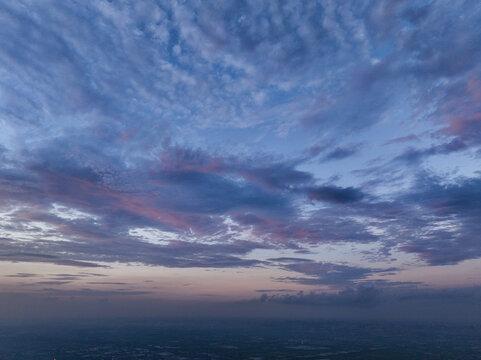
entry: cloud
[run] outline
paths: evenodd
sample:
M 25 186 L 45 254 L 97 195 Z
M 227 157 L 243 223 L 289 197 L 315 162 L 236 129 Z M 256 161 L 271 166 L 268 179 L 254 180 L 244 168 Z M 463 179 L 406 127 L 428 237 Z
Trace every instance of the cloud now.
M 403 143 L 416 140 L 419 140 L 418 136 L 417 136 L 414 134 L 409 134 L 409 135 L 393 138 L 386 142 L 385 145 L 387 145 L 399 143 Z
M 255 267 L 267 264 L 312 276 L 292 279 L 303 284 L 350 284 L 365 279 L 379 270 L 318 262 L 284 259 L 274 255 L 268 262 L 250 257 L 257 249 L 305 251 L 311 245 L 342 243 L 361 244 L 378 242 L 384 255 L 395 249 L 414 254 L 430 265 L 452 264 L 481 256 L 481 248 L 476 240 L 479 233 L 479 179 L 475 177 L 450 180 L 416 173 L 432 156 L 455 154 L 466 157 L 481 147 L 481 84 L 479 76 L 481 51 L 476 45 L 481 34 L 479 5 L 469 1 L 434 3 L 400 1 L 374 2 L 320 2 L 280 3 L 268 1 L 211 3 L 147 2 L 128 4 L 99 1 L 85 3 L 21 1 L 1 4 L 0 57 L 2 132 L 0 136 L 0 261 L 49 263 L 88 268 L 117 262 L 180 267 Z M 377 143 L 392 144 L 393 154 L 374 148 L 373 171 L 341 167 L 343 183 L 325 180 L 335 175 L 325 162 L 353 157 L 365 146 Z M 417 138 L 416 146 L 395 152 L 397 147 Z M 414 184 L 397 187 L 397 181 L 416 177 Z M 67 276 L 52 281 L 74 281 Z M 315 143 L 310 149 L 308 157 L 303 149 Z M 312 158 L 319 155 L 322 166 Z
M 43 294 L 47 294 L 53 297 L 61 298 L 62 297 L 91 297 L 95 298 L 104 297 L 130 296 L 138 296 L 147 295 L 152 293 L 148 291 L 128 290 L 99 290 L 87 288 L 84 288 L 76 290 L 64 290 L 53 288 L 43 288 L 42 291 Z
M 96 262 L 133 261 L 159 265 L 185 267 L 219 267 L 256 266 L 260 261 L 240 257 L 255 249 L 283 246 L 299 248 L 298 242 L 317 242 L 346 236 L 335 232 L 336 221 L 330 222 L 331 230 L 320 231 L 314 223 L 298 218 L 295 202 L 305 198 L 306 193 L 313 199 L 337 203 L 347 203 L 359 200 L 364 196 L 360 190 L 330 186 L 311 187 L 316 182 L 311 174 L 295 169 L 298 163 L 264 158 L 253 161 L 231 156 L 216 156 L 200 150 L 168 146 L 152 160 L 145 160 L 136 167 L 130 168 L 107 155 L 91 154 L 89 149 L 79 152 L 63 141 L 50 142 L 50 148 L 39 149 L 40 161 L 28 152 L 26 164 L 14 174 L 6 170 L 0 173 L 0 179 L 5 183 L 4 194 L 9 215 L 4 218 L 9 224 L 8 242 L 4 244 L 4 258 L 13 261 L 37 261 L 76 266 L 95 266 Z M 140 229 L 158 230 L 157 238 L 146 240 L 134 232 Z M 265 241 L 245 240 L 246 230 L 252 235 Z M 169 234 L 175 238 L 165 240 L 162 234 Z M 33 227 L 25 226 L 26 222 L 39 224 Z M 21 243 L 14 240 L 20 236 L 25 240 Z M 66 253 L 73 258 L 63 258 Z M 33 245 L 33 239 L 41 239 Z M 244 240 L 236 240 L 237 235 Z
M 292 292 L 296 292 L 296 290 L 286 289 L 258 289 L 254 291 L 260 293 L 279 293 Z
M 379 300 L 382 289 L 371 286 L 361 285 L 353 288 L 347 288 L 336 293 L 322 293 L 312 292 L 306 293 L 301 291 L 296 294 L 278 294 L 270 295 L 264 294 L 258 299 L 262 302 L 267 302 L 289 304 L 320 306 L 333 306 L 337 307 L 350 306 L 348 307 L 356 306 L 363 307 L 376 305 Z
M 448 300 L 468 299 L 481 300 L 481 292 L 479 287 L 469 287 L 465 288 L 429 289 L 422 289 L 417 290 L 398 296 L 398 300 L 403 302 L 406 301 L 427 300 L 432 301 L 444 301 Z
M 328 285 L 334 287 L 340 287 L 357 283 L 366 279 L 371 275 L 395 271 L 398 270 L 394 268 L 382 269 L 377 269 L 322 262 L 289 261 L 291 262 L 281 265 L 282 268 L 309 276 L 310 277 L 286 277 L 277 279 L 280 281 L 294 282 L 309 285 Z
M 304 244 L 315 244 L 341 241 L 359 243 L 383 240 L 386 252 L 397 246 L 404 251 L 417 254 L 430 264 L 454 263 L 479 256 L 479 249 L 471 240 L 477 230 L 475 219 L 477 179 L 466 179 L 444 188 L 434 179 L 420 180 L 414 187 L 396 195 L 391 201 L 380 201 L 359 188 L 317 184 L 311 173 L 296 170 L 296 162 L 270 162 L 266 159 L 253 164 L 240 158 L 212 156 L 205 152 L 175 149 L 179 155 L 173 160 L 169 146 L 164 157 L 160 154 L 160 161 L 145 161 L 140 168 L 127 168 L 123 165 L 107 169 L 86 165 L 74 156 L 56 155 L 53 149 L 43 152 L 42 161 L 39 165 L 31 157 L 26 168 L 13 174 L 7 170 L 0 172 L 0 180 L 5 183 L 3 201 L 10 214 L 4 217 L 6 234 L 0 257 L 9 261 L 49 262 L 62 265 L 91 267 L 115 261 L 132 262 L 178 267 L 223 267 L 256 266 L 262 262 L 243 257 L 254 249 L 287 247 L 300 250 Z M 311 211 L 307 218 L 299 215 L 299 203 L 308 200 L 323 202 L 327 207 Z M 449 217 L 459 218 L 457 229 L 463 233 L 462 239 L 447 228 L 437 226 Z M 159 234 L 148 240 L 131 229 L 154 229 Z M 376 234 L 369 229 L 373 226 L 382 230 L 382 235 Z M 449 243 L 462 246 L 453 250 Z
M 41 285 L 62 285 L 67 284 L 72 282 L 70 281 L 57 281 L 54 280 L 50 281 L 41 281 L 36 283 L 36 284 Z
M 92 282 L 88 282 L 88 284 L 92 284 L 107 285 L 127 285 L 127 283 L 123 282 L 118 282 L 100 281 L 90 281 Z
M 344 188 L 335 186 L 325 185 L 327 186 L 322 186 L 308 189 L 307 192 L 308 196 L 311 200 L 324 201 L 343 204 L 346 203 L 356 202 L 361 200 L 364 198 L 364 194 L 358 189 L 351 187 Z
M 0 253 L 0 259 L 4 261 L 23 262 L 46 262 L 55 264 L 59 265 L 79 267 L 106 267 L 106 266 L 90 262 L 74 260 L 66 259 L 62 259 L 56 256 L 47 254 L 29 253 Z
M 330 151 L 325 155 L 321 158 L 321 162 L 324 162 L 334 160 L 340 160 L 345 159 L 351 157 L 360 152 L 361 148 L 362 148 L 362 144 L 358 143 L 354 144 L 350 144 L 343 146 L 336 147 L 336 148 Z
M 293 257 L 280 257 L 276 258 L 272 258 L 268 259 L 270 261 L 283 263 L 302 262 L 311 262 L 314 260 L 309 259 Z
M 21 278 L 31 278 L 39 276 L 38 274 L 30 273 L 16 273 L 18 274 L 5 275 L 6 277 Z
M 481 194 L 480 190 L 481 182 L 479 178 L 468 179 L 462 178 L 453 183 L 443 184 L 436 178 L 427 176 L 418 180 L 416 190 L 406 196 L 405 200 L 422 205 L 423 212 L 419 214 L 421 222 L 417 224 L 418 230 L 414 229 L 416 236 L 405 243 L 402 247 L 404 251 L 418 254 L 423 259 L 433 265 L 454 264 L 464 260 L 481 257 L 481 248 L 476 245 L 477 235 L 481 229 L 477 220 L 481 214 Z
M 430 156 L 437 155 L 444 155 L 466 150 L 468 146 L 462 141 L 458 139 L 454 139 L 448 143 L 441 144 L 439 145 L 435 145 L 425 149 L 417 149 L 411 148 L 407 150 L 403 153 L 397 156 L 393 161 L 403 161 L 412 164 L 416 164 L 426 158 Z

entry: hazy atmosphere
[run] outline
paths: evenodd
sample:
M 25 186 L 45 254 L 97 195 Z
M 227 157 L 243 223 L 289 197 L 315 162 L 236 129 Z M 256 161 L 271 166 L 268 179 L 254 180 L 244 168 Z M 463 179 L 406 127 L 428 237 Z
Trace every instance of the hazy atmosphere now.
M 481 2 L 469 1 L 7 1 L 0 2 L 0 321 L 88 317 L 245 317 L 481 321 Z

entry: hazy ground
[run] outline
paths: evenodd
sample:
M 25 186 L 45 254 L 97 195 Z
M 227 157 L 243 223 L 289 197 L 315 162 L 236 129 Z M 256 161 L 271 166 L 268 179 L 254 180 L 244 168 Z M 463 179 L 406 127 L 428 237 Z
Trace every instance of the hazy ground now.
M 304 359 L 477 359 L 481 358 L 481 325 L 381 323 L 321 321 L 227 320 L 159 320 L 137 321 L 117 320 L 103 325 L 92 322 L 2 326 L 0 332 L 0 358 L 5 360 L 18 359 L 55 359 L 59 360 L 74 359 Z

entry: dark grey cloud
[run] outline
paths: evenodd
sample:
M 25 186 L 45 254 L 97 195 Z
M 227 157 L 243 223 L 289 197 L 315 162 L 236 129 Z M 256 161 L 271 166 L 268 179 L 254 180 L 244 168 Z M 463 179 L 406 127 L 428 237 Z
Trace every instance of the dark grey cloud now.
M 419 215 L 421 220 L 418 229 L 412 228 L 417 236 L 412 238 L 403 245 L 402 249 L 407 252 L 417 253 L 423 259 L 433 265 L 454 264 L 467 259 L 478 258 L 481 254 L 481 250 L 477 245 L 477 235 L 481 229 L 478 219 L 481 215 L 481 182 L 479 178 L 470 179 L 462 178 L 451 184 L 442 184 L 441 179 L 425 176 L 419 179 L 413 192 L 405 196 L 405 200 L 417 205 L 422 204 L 422 211 Z M 430 230 L 430 224 L 439 224 L 440 230 Z
M 351 187 L 344 188 L 335 186 L 326 185 L 321 187 L 309 188 L 307 191 L 308 197 L 312 200 L 323 201 L 343 204 L 346 203 L 350 203 L 359 201 L 363 199 L 364 195 L 362 191 L 358 189 Z
M 5 275 L 6 277 L 23 278 L 31 278 L 39 276 L 38 274 L 30 273 L 15 273 L 17 274 Z
M 84 276 L 78 276 L 73 275 L 69 276 L 56 276 L 52 278 L 59 281 L 72 281 L 77 280 L 82 278 Z
M 453 321 L 460 322 L 476 323 L 481 315 L 479 311 L 480 291 L 479 287 L 470 287 L 439 289 L 435 289 L 418 286 L 396 287 L 385 287 L 381 284 L 375 285 L 367 284 L 353 287 L 347 287 L 336 292 L 325 292 L 321 291 L 301 292 L 294 294 L 272 294 L 264 293 L 253 301 L 274 308 L 282 304 L 292 311 L 300 307 L 305 307 L 309 309 L 311 316 L 315 314 L 336 318 L 357 318 L 361 314 L 361 318 L 372 319 L 407 320 L 418 322 L 427 320 L 445 323 Z
M 414 301 L 418 300 L 439 301 L 451 301 L 471 299 L 481 301 L 481 289 L 478 287 L 463 287 L 461 288 L 431 289 L 417 289 L 407 293 L 402 294 L 397 297 L 399 301 Z
M 127 283 L 123 282 L 118 282 L 100 281 L 90 281 L 92 282 L 88 282 L 88 284 L 92 284 L 107 285 L 127 285 Z
M 4 261 L 23 262 L 46 262 L 61 265 L 79 267 L 106 267 L 96 263 L 84 261 L 65 259 L 60 258 L 57 256 L 48 254 L 30 253 L 0 253 L 0 259 Z
M 65 290 L 53 288 L 45 288 L 41 290 L 45 294 L 56 297 L 90 297 L 97 298 L 106 297 L 129 296 L 138 296 L 147 295 L 152 293 L 148 291 L 128 290 L 99 290 L 88 288 L 84 288 L 76 290 Z
M 348 288 L 332 294 L 328 293 L 309 292 L 307 293 L 301 291 L 296 294 L 277 294 L 271 295 L 263 294 L 260 298 L 260 302 L 266 302 L 303 305 L 322 306 L 332 306 L 341 307 L 346 306 L 350 307 L 357 306 L 361 307 L 368 306 L 374 306 L 380 301 L 381 289 L 376 287 L 361 285 L 353 288 Z
M 354 284 L 367 279 L 370 275 L 379 274 L 396 271 L 397 269 L 393 268 L 383 269 L 379 269 L 353 266 L 323 262 L 308 262 L 303 261 L 299 262 L 291 262 L 281 265 L 284 269 L 301 273 L 309 277 L 286 277 L 277 279 L 280 281 L 295 282 L 308 285 L 329 285 L 335 287 L 341 287 Z
M 410 148 L 403 153 L 394 158 L 394 161 L 403 161 L 412 164 L 418 164 L 422 160 L 430 156 L 437 155 L 444 155 L 449 154 L 460 151 L 466 150 L 467 146 L 464 142 L 459 139 L 455 139 L 447 143 L 432 146 L 428 148 L 422 149 L 418 149 Z
M 256 292 L 261 293 L 281 293 L 292 292 L 296 292 L 296 290 L 286 289 L 257 289 Z
M 273 258 L 267 259 L 270 261 L 282 263 L 289 263 L 308 262 L 313 262 L 313 260 L 304 258 L 290 257 L 279 257 L 277 258 Z
M 409 134 L 409 135 L 393 138 L 386 142 L 385 145 L 387 145 L 399 143 L 403 143 L 412 141 L 419 140 L 419 137 L 414 134 Z
M 52 280 L 50 281 L 44 281 L 36 282 L 36 284 L 41 285 L 62 285 L 71 283 L 71 281 L 62 281 Z
M 342 146 L 337 147 L 331 150 L 321 157 L 321 162 L 324 162 L 334 160 L 340 160 L 348 158 L 353 156 L 360 152 L 362 148 L 362 144 L 360 143 L 357 143 L 353 144 L 349 144 Z

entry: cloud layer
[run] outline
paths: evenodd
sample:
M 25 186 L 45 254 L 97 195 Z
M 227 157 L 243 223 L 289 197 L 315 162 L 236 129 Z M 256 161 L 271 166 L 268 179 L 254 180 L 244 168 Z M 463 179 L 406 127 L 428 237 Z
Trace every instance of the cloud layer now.
M 422 1 L 278 2 L 145 2 L 134 4 L 99 1 L 80 3 L 68 1 L 19 1 L 0 4 L 0 125 L 0 260 L 103 268 L 114 262 L 181 267 L 273 267 L 299 274 L 284 279 L 303 284 L 343 287 L 395 270 L 389 260 L 395 252 L 414 255 L 420 265 L 449 265 L 480 257 L 481 177 L 478 164 L 481 151 L 481 49 L 477 44 L 481 35 L 481 6 L 475 1 L 428 2 Z M 254 256 L 256 250 L 308 254 L 320 259 L 316 246 L 346 244 L 356 245 L 377 244 L 378 250 L 369 254 L 378 265 L 341 264 L 329 259 L 285 262 Z

